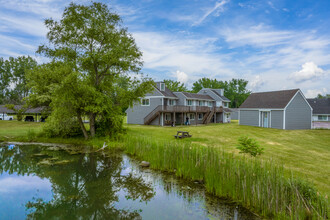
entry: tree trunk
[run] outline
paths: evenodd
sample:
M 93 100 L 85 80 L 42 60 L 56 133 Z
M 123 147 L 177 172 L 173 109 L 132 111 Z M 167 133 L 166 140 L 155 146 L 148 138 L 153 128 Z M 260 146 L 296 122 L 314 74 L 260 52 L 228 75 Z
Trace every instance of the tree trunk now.
M 95 137 L 95 115 L 96 117 L 95 113 L 90 113 L 90 129 L 91 137 Z
M 83 132 L 84 136 L 87 141 L 88 137 L 89 139 L 87 131 L 85 127 L 80 114 L 78 114 L 78 121 L 81 128 Z

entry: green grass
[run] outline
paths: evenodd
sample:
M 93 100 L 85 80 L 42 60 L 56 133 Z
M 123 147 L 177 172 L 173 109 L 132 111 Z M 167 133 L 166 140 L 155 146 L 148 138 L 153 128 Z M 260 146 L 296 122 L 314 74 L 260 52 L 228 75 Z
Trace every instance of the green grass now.
M 301 180 L 291 177 L 285 177 L 284 168 L 271 161 L 263 161 L 255 158 L 245 157 L 237 157 L 232 153 L 228 153 L 218 148 L 202 146 L 201 145 L 184 142 L 172 141 L 155 141 L 154 139 L 139 137 L 127 137 L 122 139 L 123 146 L 127 153 L 137 156 L 150 162 L 152 168 L 173 172 L 174 171 L 177 176 L 189 179 L 204 181 L 206 189 L 210 192 L 221 197 L 231 198 L 265 217 L 275 219 L 317 219 L 322 218 L 326 219 L 329 211 L 327 198 L 318 195 L 316 190 L 307 183 Z
M 276 203 L 275 210 L 270 210 L 270 204 L 266 202 L 272 198 L 266 196 L 273 195 L 276 199 L 280 194 L 275 193 L 285 190 L 291 178 L 292 172 L 295 177 L 302 178 L 311 182 L 317 187 L 317 193 L 327 197 L 330 193 L 330 130 L 285 130 L 269 129 L 246 126 L 239 126 L 236 122 L 228 124 L 217 124 L 194 126 L 163 127 L 135 125 L 125 125 L 127 129 L 125 148 L 131 153 L 152 161 L 154 168 L 171 170 L 176 169 L 177 175 L 194 179 L 204 179 L 208 190 L 220 196 L 228 195 L 249 207 L 262 207 L 258 212 L 269 216 L 277 212 L 279 216 L 286 212 L 282 209 L 292 201 L 282 198 L 283 204 Z M 10 121 L 0 121 L 0 140 L 32 141 L 31 139 L 42 142 L 53 142 L 96 145 L 101 147 L 105 138 L 97 138 L 86 142 L 82 138 L 72 139 L 49 139 L 37 136 L 43 123 L 33 123 Z M 251 161 L 237 151 L 236 147 L 238 138 L 244 135 L 256 139 L 264 149 L 264 154 Z M 259 199 L 254 198 L 256 187 L 250 179 L 242 185 L 238 184 L 255 174 L 255 170 L 260 176 L 258 185 L 269 183 L 273 184 L 269 193 L 259 190 L 257 194 Z M 297 202 L 297 208 L 290 207 L 297 217 L 303 215 L 300 207 L 306 206 L 304 200 L 299 200 L 300 193 L 295 195 L 291 192 L 290 197 Z M 173 140 L 177 130 L 189 131 L 194 137 L 181 140 Z M 233 174 L 237 168 L 241 177 L 237 180 L 230 174 L 219 179 L 218 170 L 224 168 L 223 173 L 229 172 Z M 186 161 L 179 157 L 179 151 L 190 160 Z M 140 141 L 146 146 L 134 150 Z M 218 162 L 223 160 L 227 161 L 223 167 Z M 305 184 L 299 180 L 299 187 L 304 188 Z M 298 189 L 298 185 L 293 185 L 289 190 Z M 127 139 L 138 141 L 129 144 Z M 203 159 L 203 168 L 198 164 Z M 237 163 L 233 163 L 234 159 L 227 159 L 231 157 L 236 159 Z M 118 143 L 109 143 L 114 147 Z M 198 146 L 198 148 L 189 149 L 192 146 Z M 252 187 L 247 192 L 246 187 Z M 265 205 L 269 207 L 267 212 Z M 271 173 L 266 175 L 266 171 Z M 309 212 L 307 208 L 304 212 Z
M 194 143 L 199 144 L 203 146 L 220 148 L 227 152 L 231 152 L 235 154 L 240 155 L 236 147 L 239 137 L 246 135 L 257 140 L 264 149 L 264 155 L 257 157 L 266 161 L 272 160 L 275 163 L 283 165 L 284 167 L 294 171 L 294 175 L 307 179 L 315 184 L 321 193 L 330 195 L 330 130 L 282 130 L 238 125 L 237 121 L 229 124 L 215 124 L 195 126 L 162 127 L 152 126 L 128 125 L 128 135 L 133 136 L 151 138 L 154 140 L 167 141 L 174 139 L 173 135 L 179 130 L 189 131 L 193 136 L 190 138 L 176 141 Z

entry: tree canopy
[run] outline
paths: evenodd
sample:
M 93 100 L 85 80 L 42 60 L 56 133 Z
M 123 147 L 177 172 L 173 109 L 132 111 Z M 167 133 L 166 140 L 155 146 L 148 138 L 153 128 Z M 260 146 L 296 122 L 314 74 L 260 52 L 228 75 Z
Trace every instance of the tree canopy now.
M 321 99 L 325 99 L 330 98 L 330 94 L 322 95 L 323 94 L 318 94 L 316 98 Z
M 152 81 L 142 76 L 138 78 L 133 74 L 139 74 L 142 66 L 142 54 L 138 48 L 133 37 L 123 26 L 119 15 L 110 11 L 106 4 L 93 2 L 89 5 L 80 5 L 73 2 L 65 9 L 61 20 L 45 19 L 45 25 L 49 30 L 47 36 L 49 44 L 40 46 L 37 52 L 51 59 L 51 62 L 40 66 L 29 74 L 29 84 L 32 89 L 30 103 L 49 104 L 52 110 L 52 124 L 62 125 L 63 121 L 75 118 L 86 139 L 90 136 L 94 137 L 97 131 L 109 134 L 122 126 L 122 107 L 130 105 L 136 100 L 152 89 Z M 81 118 L 85 115 L 89 116 L 90 134 L 86 129 Z
M 164 80 L 165 84 L 167 88 L 174 92 L 187 92 L 188 90 L 184 83 L 180 83 L 182 82 L 166 79 L 168 80 Z
M 37 66 L 37 62 L 33 58 L 29 56 L 20 56 L 16 58 L 10 56 L 8 60 L 0 59 L 0 104 L 21 104 L 24 102 L 24 98 L 28 96 L 29 92 L 27 85 L 26 77 L 26 73 L 31 70 Z

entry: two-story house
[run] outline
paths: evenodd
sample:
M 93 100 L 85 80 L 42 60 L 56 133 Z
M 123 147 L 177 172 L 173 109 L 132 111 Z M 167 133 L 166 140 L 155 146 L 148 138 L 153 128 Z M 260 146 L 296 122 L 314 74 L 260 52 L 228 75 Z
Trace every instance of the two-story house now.
M 213 89 L 202 89 L 199 93 L 179 92 L 173 92 L 168 89 L 163 82 L 157 82 L 153 91 L 154 92 L 149 93 L 138 102 L 134 103 L 134 105 L 126 110 L 127 116 L 127 124 L 134 124 L 157 125 L 163 126 L 166 125 L 182 124 L 194 124 L 223 123 L 230 122 L 230 111 L 228 108 L 230 100 L 225 97 L 222 89 L 217 90 Z

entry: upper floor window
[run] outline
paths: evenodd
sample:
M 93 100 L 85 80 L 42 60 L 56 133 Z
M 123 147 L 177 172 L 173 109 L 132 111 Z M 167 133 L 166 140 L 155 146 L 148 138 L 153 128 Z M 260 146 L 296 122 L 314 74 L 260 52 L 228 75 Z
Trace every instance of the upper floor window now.
M 142 106 L 150 106 L 150 99 L 142 99 L 142 100 L 141 103 L 142 101 Z
M 212 104 L 212 102 L 208 102 L 208 106 L 210 107 L 214 106 Z
M 228 107 L 228 102 L 224 102 L 224 107 Z
M 187 106 L 192 106 L 192 100 L 187 100 Z
M 327 116 L 325 115 L 318 115 L 318 120 L 321 121 L 327 121 Z
M 204 101 L 199 101 L 199 106 L 203 106 L 204 105 Z
M 160 89 L 161 91 L 165 91 L 165 83 L 160 83 Z
M 175 105 L 175 100 L 169 99 L 168 104 L 168 105 L 172 106 L 170 105 Z

